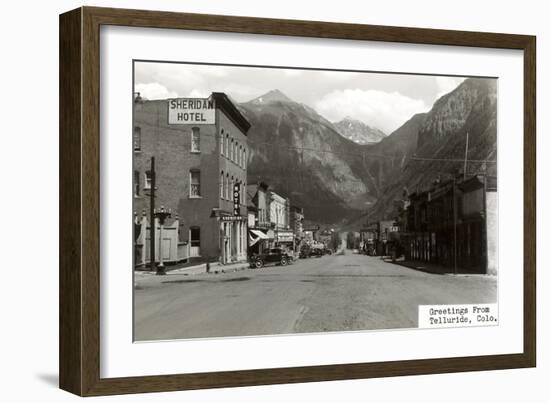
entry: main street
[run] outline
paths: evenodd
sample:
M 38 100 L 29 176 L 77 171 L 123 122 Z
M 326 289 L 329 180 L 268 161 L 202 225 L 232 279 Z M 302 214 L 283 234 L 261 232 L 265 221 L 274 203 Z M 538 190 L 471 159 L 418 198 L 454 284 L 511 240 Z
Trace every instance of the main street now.
M 135 340 L 145 340 L 256 335 L 373 329 L 410 328 L 417 326 L 418 305 L 493 303 L 497 301 L 497 278 L 492 276 L 460 276 L 429 274 L 384 261 L 379 258 L 353 254 L 348 250 L 346 254 L 299 260 L 288 266 L 270 266 L 259 269 L 248 269 L 231 273 L 187 275 L 172 273 L 166 276 L 148 276 L 138 280 L 135 291 Z

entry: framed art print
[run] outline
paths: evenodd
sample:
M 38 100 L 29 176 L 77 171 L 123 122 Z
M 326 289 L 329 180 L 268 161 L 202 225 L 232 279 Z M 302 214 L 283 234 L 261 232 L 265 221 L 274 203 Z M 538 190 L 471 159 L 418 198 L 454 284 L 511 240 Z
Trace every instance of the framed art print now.
M 535 40 L 532 36 L 82 7 L 60 16 L 60 387 L 82 396 L 530 367 L 535 365 Z

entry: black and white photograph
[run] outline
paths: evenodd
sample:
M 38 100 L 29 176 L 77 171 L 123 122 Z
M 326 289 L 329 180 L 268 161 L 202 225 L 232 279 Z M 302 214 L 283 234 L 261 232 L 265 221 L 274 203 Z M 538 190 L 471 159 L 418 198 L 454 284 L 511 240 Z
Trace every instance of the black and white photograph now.
M 497 119 L 498 79 L 494 77 L 468 77 L 386 72 L 327 70 L 278 66 L 227 65 L 151 60 L 133 60 L 133 156 L 133 224 L 133 333 L 135 342 L 186 339 L 482 326 L 498 325 L 498 255 Z

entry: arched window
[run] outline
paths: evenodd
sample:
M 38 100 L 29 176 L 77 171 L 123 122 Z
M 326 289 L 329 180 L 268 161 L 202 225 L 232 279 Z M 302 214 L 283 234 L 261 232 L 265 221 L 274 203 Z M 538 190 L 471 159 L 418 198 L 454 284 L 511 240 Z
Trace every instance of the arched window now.
M 243 180 L 243 182 L 241 182 L 240 199 L 241 204 L 243 207 L 246 203 L 246 185 Z
M 230 154 L 229 141 L 229 133 L 226 133 L 225 142 L 225 154 L 228 159 Z
M 224 129 L 221 129 L 220 142 L 220 154 L 223 155 L 224 155 Z
M 247 167 L 246 150 L 247 149 L 244 149 L 243 152 L 243 169 L 247 170 L 246 169 Z
M 230 198 L 230 189 L 229 182 L 230 184 L 229 174 L 226 174 L 226 191 L 225 196 L 226 200 L 229 200 Z
M 221 174 L 219 186 L 220 186 L 220 198 L 222 198 L 223 199 L 225 194 L 224 177 L 224 173 L 222 170 Z

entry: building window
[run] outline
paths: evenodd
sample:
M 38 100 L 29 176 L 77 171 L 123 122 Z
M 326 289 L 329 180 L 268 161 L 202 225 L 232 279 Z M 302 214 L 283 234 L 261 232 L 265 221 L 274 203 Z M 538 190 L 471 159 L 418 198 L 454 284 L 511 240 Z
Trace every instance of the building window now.
M 246 194 L 246 184 L 243 182 L 241 182 L 240 195 L 240 201 L 242 206 L 246 205 L 245 204 Z
M 191 139 L 191 152 L 200 152 L 200 130 L 197 126 L 192 128 Z
M 140 195 L 140 176 L 139 171 L 134 171 L 134 196 L 136 196 L 136 197 Z
M 195 226 L 190 228 L 190 257 L 196 257 L 200 256 L 200 227 Z
M 145 173 L 145 179 L 144 186 L 144 190 L 149 190 L 151 189 L 152 177 L 151 171 L 147 170 Z
M 223 199 L 225 194 L 224 177 L 224 173 L 222 170 L 220 180 L 220 198 L 222 198 Z
M 246 149 L 244 149 L 243 152 L 243 169 L 245 169 L 246 171 L 247 166 Z
M 133 147 L 134 151 L 140 151 L 141 149 L 141 129 L 140 127 L 136 127 L 134 128 L 133 139 Z
M 224 155 L 224 129 L 221 129 L 220 142 L 220 154 L 223 155 Z
M 228 201 L 230 198 L 230 188 L 229 184 L 230 184 L 229 174 L 226 174 L 226 192 L 225 197 Z
M 194 198 L 199 197 L 201 196 L 200 189 L 200 171 L 191 171 L 190 174 L 190 197 Z
M 225 154 L 228 159 L 229 157 L 229 151 L 230 153 L 229 146 L 229 133 L 227 133 L 225 137 Z

